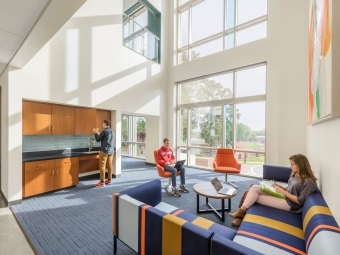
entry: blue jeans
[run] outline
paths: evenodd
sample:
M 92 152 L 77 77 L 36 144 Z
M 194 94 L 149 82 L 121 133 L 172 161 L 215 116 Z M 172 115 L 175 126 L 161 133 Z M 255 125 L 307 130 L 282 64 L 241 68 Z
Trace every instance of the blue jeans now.
M 177 164 L 173 167 L 169 166 L 164 166 L 164 170 L 170 172 L 171 172 L 172 176 L 171 175 L 172 181 L 172 186 L 175 187 L 176 187 L 176 177 L 177 171 L 180 171 L 180 178 L 181 184 L 185 185 L 185 169 L 181 164 Z

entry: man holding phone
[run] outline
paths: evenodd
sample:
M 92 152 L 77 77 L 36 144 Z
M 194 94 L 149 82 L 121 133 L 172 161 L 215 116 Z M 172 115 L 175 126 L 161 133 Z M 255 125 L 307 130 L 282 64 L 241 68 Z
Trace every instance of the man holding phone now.
M 188 194 L 189 190 L 184 186 L 185 182 L 185 168 L 181 165 L 183 164 L 176 164 L 176 162 L 175 157 L 173 152 L 169 146 L 170 142 L 168 138 L 164 138 L 163 141 L 163 146 L 158 150 L 157 159 L 159 163 L 164 169 L 166 171 L 167 171 L 171 172 L 172 176 L 172 194 L 176 197 L 182 197 L 179 193 L 176 188 L 176 177 L 177 171 L 180 171 L 180 182 L 181 180 L 180 190 Z

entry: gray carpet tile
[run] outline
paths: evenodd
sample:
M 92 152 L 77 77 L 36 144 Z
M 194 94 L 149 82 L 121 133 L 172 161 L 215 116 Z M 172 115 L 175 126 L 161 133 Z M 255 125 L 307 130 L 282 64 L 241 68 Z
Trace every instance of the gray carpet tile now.
M 112 213 L 112 194 L 154 179 L 160 179 L 154 166 L 146 165 L 143 160 L 122 157 L 122 177 L 113 180 L 113 184 L 102 188 L 94 188 L 93 184 L 98 181 L 98 176 L 83 177 L 77 186 L 25 199 L 18 205 L 11 207 L 26 235 L 39 255 L 48 254 L 101 254 L 113 254 Z M 196 194 L 192 188 L 194 184 L 203 181 L 209 181 L 215 177 L 223 180 L 223 175 L 209 171 L 186 168 L 186 185 L 190 192 L 186 194 L 182 193 L 182 198 L 176 198 L 163 191 L 163 201 L 177 207 L 196 214 Z M 248 189 L 250 184 L 258 183 L 258 180 L 237 176 L 230 176 L 229 179 L 235 181 L 239 187 L 237 194 L 232 200 L 231 207 L 233 212 L 237 207 L 243 193 Z M 231 223 L 232 219 L 227 216 L 224 223 L 213 213 L 199 215 L 200 216 L 232 228 Z M 118 254 L 125 255 L 137 254 L 118 240 Z M 221 207 L 221 201 L 210 199 L 209 202 L 215 207 Z M 205 198 L 200 198 L 201 209 L 205 209 Z M 162 184 L 166 185 L 167 179 L 161 178 Z

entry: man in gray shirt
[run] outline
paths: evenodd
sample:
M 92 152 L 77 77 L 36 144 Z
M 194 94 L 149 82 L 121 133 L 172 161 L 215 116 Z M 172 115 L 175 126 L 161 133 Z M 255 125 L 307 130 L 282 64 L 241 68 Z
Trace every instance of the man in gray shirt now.
M 103 123 L 103 128 L 104 128 L 101 133 L 96 129 L 94 128 L 93 130 L 96 142 L 101 142 L 101 147 L 99 157 L 100 179 L 100 181 L 93 186 L 97 187 L 103 187 L 107 184 L 111 184 L 112 182 L 112 174 L 113 166 L 112 164 L 114 152 L 114 143 L 115 135 L 113 131 L 110 127 L 110 121 L 108 120 L 104 120 Z M 105 180 L 105 172 L 107 166 L 108 172 L 108 179 Z

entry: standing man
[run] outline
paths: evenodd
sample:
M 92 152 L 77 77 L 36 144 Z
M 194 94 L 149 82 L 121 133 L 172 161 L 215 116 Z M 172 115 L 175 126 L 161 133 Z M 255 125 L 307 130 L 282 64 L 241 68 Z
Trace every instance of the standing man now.
M 169 146 L 170 142 L 168 138 L 163 139 L 163 145 L 158 151 L 157 159 L 160 165 L 163 166 L 164 170 L 167 171 L 171 172 L 172 176 L 172 194 L 176 197 L 182 197 L 179 193 L 176 188 L 176 179 L 177 171 L 180 171 L 180 182 L 181 180 L 180 190 L 188 194 L 189 190 L 184 186 L 185 182 L 185 168 L 180 164 L 176 164 L 176 162 L 175 157 L 173 152 Z
M 107 184 L 111 184 L 112 182 L 112 175 L 113 165 L 112 165 L 114 150 L 114 141 L 115 135 L 113 131 L 110 127 L 110 121 L 108 120 L 104 120 L 103 123 L 103 128 L 104 128 L 100 134 L 98 130 L 99 129 L 94 128 L 93 130 L 95 138 L 97 142 L 101 142 L 101 147 L 99 157 L 100 177 L 100 181 L 93 186 L 97 187 L 104 187 L 106 183 Z M 108 169 L 108 178 L 109 179 L 105 180 L 105 174 L 106 166 Z

